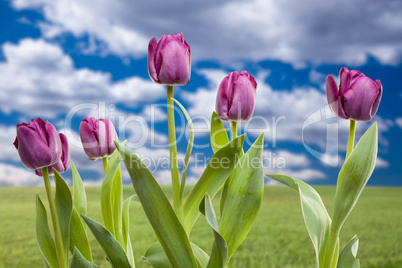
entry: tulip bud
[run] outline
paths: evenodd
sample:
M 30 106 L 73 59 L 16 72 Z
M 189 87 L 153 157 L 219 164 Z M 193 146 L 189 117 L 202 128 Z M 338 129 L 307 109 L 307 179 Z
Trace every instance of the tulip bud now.
M 48 167 L 48 171 L 49 175 L 53 175 L 54 174 L 53 169 L 54 167 L 59 173 L 63 173 L 69 168 L 70 162 L 70 155 L 68 141 L 65 135 L 61 133 L 59 133 L 60 138 L 62 147 L 62 152 L 60 160 L 55 164 L 51 166 Z M 42 172 L 40 168 L 35 170 L 36 175 L 41 176 L 42 176 Z
M 376 113 L 382 96 L 382 86 L 379 80 L 374 81 L 367 77 L 361 72 L 354 70 L 350 71 L 345 67 L 340 70 L 339 79 L 340 81 L 338 89 L 333 75 L 329 75 L 326 80 L 326 90 L 327 98 L 330 108 L 335 115 L 340 118 L 361 121 L 370 121 Z
M 184 85 L 189 84 L 191 72 L 191 54 L 190 47 L 184 39 L 182 32 L 181 34 L 167 35 L 162 36 L 158 43 L 155 37 L 150 40 L 148 48 L 148 72 L 151 79 L 158 84 L 171 85 Z
M 256 81 L 252 75 L 249 75 L 247 71 L 242 71 L 240 74 L 236 71 L 228 74 L 222 81 L 219 87 L 216 102 L 215 109 L 217 113 L 222 120 L 233 121 L 249 121 L 253 114 L 256 97 L 256 89 L 257 85 Z
M 92 117 L 88 117 L 83 119 L 80 125 L 79 130 L 80 135 L 84 150 L 87 156 L 90 160 L 94 160 L 108 156 L 112 154 L 115 149 L 114 140 L 119 140 L 115 129 L 112 123 L 107 119 L 101 119 L 97 120 Z
M 62 152 L 62 146 L 60 138 L 54 126 L 47 121 L 46 124 L 40 117 L 37 120 L 33 119 L 28 123 L 21 123 L 17 125 L 17 136 L 14 142 L 14 145 L 20 156 L 21 160 L 25 167 L 32 170 L 50 166 L 57 163 L 60 160 Z

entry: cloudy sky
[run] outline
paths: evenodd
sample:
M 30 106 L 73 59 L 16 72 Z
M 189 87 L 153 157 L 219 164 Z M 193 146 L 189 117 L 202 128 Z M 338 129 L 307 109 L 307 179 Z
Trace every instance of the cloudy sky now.
M 379 125 L 379 156 L 376 169 L 368 184 L 375 185 L 402 185 L 402 167 L 401 163 L 402 105 L 402 2 L 398 0 L 369 1 L 357 0 L 316 1 L 310 0 L 195 1 L 181 0 L 166 1 L 24 0 L 0 1 L 0 186 L 42 185 L 41 178 L 24 168 L 12 143 L 16 137 L 15 124 L 39 117 L 51 122 L 69 137 L 72 158 L 87 184 L 99 184 L 102 174 L 102 162 L 88 160 L 80 146 L 78 131 L 80 121 L 86 116 L 107 117 L 115 123 L 120 140 L 128 140 L 128 146 L 141 156 L 161 183 L 169 182 L 165 102 L 167 90 L 149 80 L 146 61 L 148 42 L 153 37 L 182 32 L 192 51 L 192 76 L 189 85 L 176 88 L 175 96 L 188 110 L 194 121 L 196 132 L 195 144 L 189 178 L 193 183 L 199 177 L 208 158 L 213 154 L 209 146 L 208 127 L 219 83 L 229 72 L 246 70 L 256 78 L 258 84 L 255 114 L 251 122 L 242 124 L 239 131 L 247 132 L 246 145 L 247 149 L 261 132 L 265 132 L 264 167 L 267 173 L 282 173 L 316 184 L 334 185 L 345 154 L 349 122 L 334 117 L 328 109 L 324 87 L 326 75 L 332 74 L 337 77 L 341 66 L 359 70 L 372 79 L 380 79 L 384 89 L 383 97 L 376 117 L 370 123 L 357 123 L 357 138 L 376 120 Z M 188 132 L 184 118 L 177 111 L 176 116 L 179 155 L 183 156 L 187 145 Z M 64 177 L 71 178 L 69 170 Z

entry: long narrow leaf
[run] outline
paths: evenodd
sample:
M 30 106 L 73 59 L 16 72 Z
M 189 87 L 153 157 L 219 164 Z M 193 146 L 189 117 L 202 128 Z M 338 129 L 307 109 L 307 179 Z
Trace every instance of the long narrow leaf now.
M 378 144 L 377 129 L 377 123 L 375 122 L 365 133 L 361 138 L 352 152 L 346 160 L 339 174 L 334 201 L 333 228 L 340 230 L 345 221 L 357 202 L 364 188 L 374 169 L 377 155 Z
M 208 163 L 203 173 L 187 197 L 183 207 L 185 218 L 185 227 L 188 234 L 191 230 L 200 213 L 198 209 L 201 202 L 204 197 L 205 193 L 212 197 L 218 192 L 229 176 L 238 161 L 240 153 L 241 152 L 244 140 L 244 134 L 223 147 L 215 153 Z
M 124 248 L 125 245 L 123 236 L 122 223 L 122 211 L 123 197 L 123 193 L 122 178 L 121 173 L 120 160 L 119 163 L 112 186 L 111 190 L 112 192 L 112 197 L 111 201 L 112 205 L 113 221 L 114 232 L 115 236 L 120 243 Z
M 56 188 L 55 197 L 55 203 L 59 224 L 61 234 L 62 238 L 63 250 L 64 258 L 68 265 L 69 260 L 68 256 L 70 237 L 70 224 L 73 205 L 72 200 L 72 196 L 68 186 L 58 171 L 53 168 L 54 174 L 54 180 Z
M 74 248 L 71 263 L 71 268 L 95 268 L 99 267 L 99 266 L 87 260 L 80 252 L 77 248 Z
M 123 223 L 123 236 L 125 247 L 126 254 L 130 262 L 130 263 L 134 268 L 135 263 L 134 260 L 134 256 L 132 250 L 130 238 L 129 233 L 129 210 L 130 204 L 135 196 L 136 195 L 133 195 L 126 199 L 123 203 L 123 209 L 122 213 Z
M 220 233 L 226 240 L 228 247 L 229 254 L 228 259 L 230 258 L 238 247 L 246 237 L 250 230 L 256 218 L 261 205 L 264 186 L 264 176 L 262 164 L 262 157 L 264 136 L 262 133 L 248 151 L 238 162 L 235 167 L 225 185 L 226 191 L 225 200 L 221 200 L 225 203 L 222 213 L 219 227 Z
M 148 262 L 151 265 L 156 268 L 170 268 L 172 267 L 160 243 L 156 242 L 149 247 L 142 258 L 143 260 Z M 199 247 L 193 243 L 190 243 L 199 267 L 200 268 L 206 268 L 209 260 L 209 257 L 207 253 L 206 253 Z
M 114 235 L 114 224 L 113 215 L 112 192 L 112 188 L 114 179 L 119 166 L 120 160 L 117 152 L 114 152 L 111 158 L 107 167 L 107 171 L 101 187 L 101 205 L 103 220 L 106 228 Z
M 210 136 L 211 146 L 214 153 L 215 153 L 221 148 L 227 144 L 229 143 L 229 138 L 227 132 L 222 123 L 222 122 L 216 112 L 214 111 L 211 118 L 211 127 Z
M 220 267 L 225 268 L 228 260 L 228 249 L 226 241 L 220 233 L 219 227 L 210 197 L 206 194 L 204 199 L 199 208 L 201 213 L 205 216 L 208 223 L 212 229 L 214 234 L 214 241 L 211 256 L 207 266 L 209 268 L 218 268 Z
M 173 267 L 198 267 L 187 236 L 182 226 L 163 191 L 151 173 L 143 163 L 139 157 L 123 145 L 115 141 L 116 147 L 120 153 L 126 166 L 132 181 L 134 187 L 141 202 L 143 208 L 153 228 L 156 235 L 171 263 Z
M 314 246 L 316 254 L 317 267 L 322 267 L 325 260 L 325 254 L 326 242 L 330 233 L 331 225 L 331 220 L 319 194 L 310 186 L 304 182 L 284 175 L 276 175 L 268 174 L 269 177 L 284 184 L 299 193 L 303 216 L 307 230 Z
M 99 223 L 87 217 L 82 215 L 83 218 L 86 223 L 95 237 L 102 248 L 113 267 L 118 268 L 130 268 L 131 266 L 128 260 L 124 250 L 120 244 L 108 230 Z
M 79 215 L 84 214 L 82 215 L 86 215 L 87 209 L 87 202 L 85 190 L 81 177 L 73 162 L 71 161 L 72 174 L 73 180 L 73 204 L 77 211 Z
M 343 249 L 341 252 L 339 256 L 339 260 L 337 266 L 339 268 L 349 267 L 352 268 L 360 268 L 360 262 L 361 261 L 356 258 L 358 249 L 359 241 L 358 237 L 355 235 L 347 244 Z
M 36 226 L 35 224 L 36 230 L 36 237 L 39 248 L 46 266 L 46 267 L 57 268 L 59 267 L 56 250 L 55 249 L 55 245 L 54 240 L 49 229 L 46 210 L 38 194 L 36 197 Z
M 82 255 L 89 261 L 91 262 L 93 261 L 90 247 L 86 231 L 86 226 L 81 219 L 81 218 L 75 207 L 73 207 L 73 208 L 70 225 L 70 252 L 72 253 L 74 252 L 74 248 L 77 248 Z

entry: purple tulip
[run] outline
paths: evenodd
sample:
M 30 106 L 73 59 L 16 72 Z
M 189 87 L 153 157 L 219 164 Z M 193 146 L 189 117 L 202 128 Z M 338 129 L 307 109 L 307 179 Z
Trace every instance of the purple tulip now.
M 47 121 L 46 124 L 40 117 L 37 120 L 33 119 L 28 123 L 21 123 L 17 125 L 17 136 L 14 142 L 14 145 L 20 156 L 21 160 L 25 167 L 32 170 L 50 166 L 57 163 L 60 160 L 62 152 L 62 144 L 58 133 L 53 125 Z
M 48 171 L 49 175 L 53 175 L 54 174 L 53 169 L 54 167 L 59 173 L 63 173 L 69 168 L 70 162 L 70 155 L 68 141 L 65 135 L 61 133 L 59 133 L 60 138 L 62 146 L 62 152 L 60 160 L 55 164 L 51 166 L 48 167 Z M 41 176 L 42 176 L 42 172 L 40 168 L 35 170 L 36 175 Z
M 108 156 L 112 154 L 115 149 L 114 140 L 119 140 L 115 129 L 112 123 L 107 119 L 101 119 L 97 120 L 92 117 L 88 117 L 83 119 L 80 125 L 79 130 L 80 135 L 84 150 L 87 156 L 90 160 L 94 160 Z
M 249 75 L 247 71 L 242 71 L 240 74 L 236 71 L 228 74 L 222 81 L 219 87 L 216 102 L 215 109 L 217 113 L 222 120 L 235 121 L 249 121 L 253 114 L 256 97 L 256 89 L 257 85 L 256 81 L 252 75 Z
M 191 68 L 191 54 L 190 47 L 184 39 L 182 32 L 181 34 L 167 35 L 162 36 L 158 43 L 155 37 L 150 40 L 148 48 L 148 72 L 151 79 L 158 84 L 171 85 L 185 85 L 190 82 Z
M 345 119 L 350 119 L 358 121 L 370 121 L 376 113 L 382 96 L 382 86 L 379 80 L 374 81 L 367 77 L 361 72 L 354 70 L 350 71 L 345 67 L 340 70 L 339 79 L 340 79 L 339 90 L 333 76 L 329 75 L 326 80 L 326 92 L 329 105 L 331 110 L 337 117 Z

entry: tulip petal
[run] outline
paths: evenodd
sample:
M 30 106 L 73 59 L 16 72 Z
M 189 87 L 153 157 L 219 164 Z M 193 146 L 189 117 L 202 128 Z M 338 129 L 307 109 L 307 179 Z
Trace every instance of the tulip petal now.
M 218 91 L 216 100 L 215 109 L 217 113 L 222 120 L 228 120 L 228 99 L 227 95 L 228 89 L 228 76 L 224 78 L 220 84 Z
M 241 74 L 238 78 L 234 83 L 232 97 L 232 102 L 229 111 L 228 115 L 231 120 L 240 121 L 248 121 L 251 117 L 253 113 L 256 96 L 256 91 L 249 79 L 247 73 L 247 76 Z
M 81 122 L 79 129 L 80 136 L 81 140 L 85 153 L 89 159 L 94 160 L 98 159 L 99 158 L 98 151 L 98 141 L 95 135 L 95 132 L 92 125 L 92 122 L 86 120 L 87 118 Z
M 22 162 L 27 169 L 35 169 L 44 167 L 55 163 L 51 163 L 52 157 L 48 147 L 45 141 L 40 137 L 38 133 L 31 128 L 24 126 L 17 127 L 18 148 L 18 152 L 20 156 Z
M 36 131 L 39 136 L 48 144 L 48 141 L 46 131 L 46 124 L 43 120 L 42 118 L 38 118 L 37 120 L 33 119 L 28 123 L 28 127 L 29 127 Z
M 61 140 L 59 134 L 53 125 L 47 121 L 45 125 L 46 135 L 46 140 L 52 157 L 50 165 L 52 165 L 56 163 L 60 160 L 62 153 L 62 145 Z
M 376 83 L 367 77 L 362 77 L 354 83 L 352 88 L 348 89 L 343 96 L 343 103 L 345 112 L 351 119 L 359 121 L 370 121 L 372 117 L 371 114 L 372 108 L 378 97 L 379 91 Z
M 99 119 L 99 121 L 101 121 L 105 124 L 106 132 L 106 140 L 107 154 L 110 155 L 113 153 L 116 148 L 114 142 L 114 140 L 118 141 L 118 137 L 115 129 L 113 124 L 107 119 Z
M 99 157 L 103 157 L 108 155 L 107 138 L 107 130 L 105 122 L 102 120 L 100 119 L 96 121 L 97 127 L 95 132 L 98 140 L 98 155 Z
M 63 173 L 64 172 L 69 168 L 70 164 L 70 157 L 69 144 L 67 138 L 64 134 L 61 133 L 59 134 L 62 146 L 62 153 L 60 161 L 58 161 L 62 163 L 62 168 L 59 169 L 55 167 L 58 172 L 59 170 L 59 173 Z
M 334 77 L 332 75 L 328 75 L 326 79 L 326 84 L 325 89 L 326 87 L 326 94 L 329 106 L 332 112 L 338 117 L 345 119 L 347 119 L 347 117 L 345 114 L 341 104 L 339 93 Z M 341 75 L 344 68 L 343 69 L 342 67 L 340 76 Z
M 156 51 L 158 44 L 156 39 L 155 37 L 150 40 L 148 48 L 148 72 L 150 77 L 153 81 L 157 83 L 159 82 L 157 73 L 155 65 L 155 57 Z
M 231 73 L 226 77 L 228 77 L 227 84 L 227 88 L 226 93 L 228 100 L 228 113 L 231 108 L 233 100 L 234 90 L 234 84 L 237 79 L 238 79 L 239 75 L 240 74 L 236 71 Z
M 156 48 L 154 55 L 154 61 L 157 78 L 157 83 L 161 83 L 159 77 L 161 66 L 163 60 L 161 52 L 161 48 L 165 45 L 167 37 L 167 35 L 163 35 L 158 42 Z
M 160 55 L 162 59 L 161 63 L 158 77 L 160 82 L 164 84 L 177 85 L 184 85 L 189 82 L 190 72 L 191 71 L 189 62 L 190 54 L 189 48 L 183 43 L 179 42 L 175 39 L 169 38 L 164 46 L 160 45 L 161 46 Z
M 343 67 L 340 71 L 339 76 L 340 80 L 339 93 L 340 96 L 344 96 L 343 95 L 346 91 L 348 89 L 356 82 L 358 78 L 363 77 L 365 77 L 364 74 L 359 71 L 355 70 L 350 71 L 345 67 Z
M 382 86 L 380 82 L 380 80 L 376 80 L 375 83 L 377 86 L 378 90 L 378 94 L 376 100 L 375 100 L 372 108 L 370 113 L 371 117 L 374 117 L 378 109 L 380 101 L 381 101 L 382 93 Z
M 90 160 L 94 160 L 108 156 L 112 154 L 115 149 L 114 140 L 119 140 L 115 129 L 111 121 L 107 119 L 101 119 L 97 120 L 91 117 L 87 117 L 81 122 L 79 131 L 84 150 L 87 156 Z
M 61 139 L 62 149 L 62 154 L 60 159 L 57 163 L 52 165 L 48 167 L 48 171 L 49 175 L 54 175 L 53 167 L 54 168 L 60 173 L 64 172 L 69 168 L 70 162 L 70 155 L 68 141 L 65 135 L 61 133 L 59 133 L 60 141 Z M 35 169 L 35 174 L 42 177 L 42 173 L 41 169 Z

